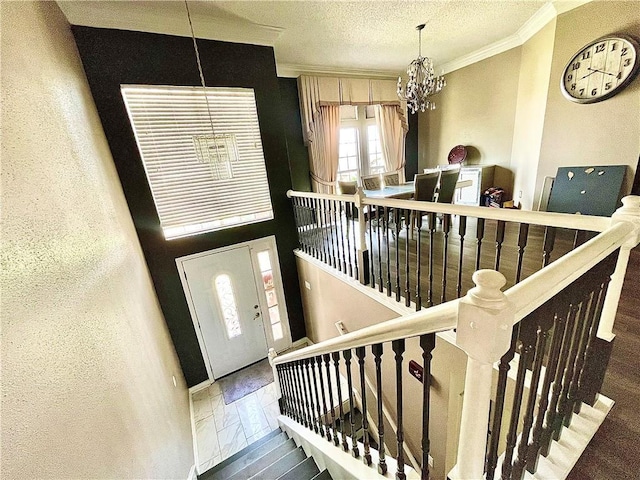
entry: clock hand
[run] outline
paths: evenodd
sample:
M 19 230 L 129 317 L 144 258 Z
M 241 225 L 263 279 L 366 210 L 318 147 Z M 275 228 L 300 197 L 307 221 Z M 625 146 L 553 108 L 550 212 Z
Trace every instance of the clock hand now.
M 597 69 L 593 69 L 589 67 L 588 66 L 588 70 L 592 71 L 592 73 L 598 72 L 601 73 L 606 74 L 611 76 L 615 76 L 615 75 L 608 72 L 602 71 Z
M 596 70 L 592 71 L 592 72 L 585 75 L 580 78 L 580 80 L 581 80 L 597 72 L 597 70 Z M 589 70 L 591 70 L 590 67 Z

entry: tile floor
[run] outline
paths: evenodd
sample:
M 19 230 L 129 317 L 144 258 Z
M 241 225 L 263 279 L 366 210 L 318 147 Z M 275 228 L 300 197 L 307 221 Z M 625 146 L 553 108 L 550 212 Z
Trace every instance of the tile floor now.
M 280 413 L 276 396 L 274 382 L 226 406 L 218 383 L 214 383 L 208 387 L 192 394 L 193 412 L 193 418 L 195 425 L 198 471 L 202 473 L 278 427 L 277 417 Z

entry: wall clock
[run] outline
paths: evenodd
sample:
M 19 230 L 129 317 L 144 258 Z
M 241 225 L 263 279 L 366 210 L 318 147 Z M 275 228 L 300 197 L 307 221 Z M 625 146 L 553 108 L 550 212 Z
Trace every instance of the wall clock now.
M 640 47 L 637 41 L 631 37 L 624 35 L 606 36 L 593 41 L 581 48 L 568 63 L 564 69 L 560 84 L 562 93 L 568 100 L 578 103 L 593 103 L 607 99 L 618 93 L 630 83 L 637 73 L 640 66 Z

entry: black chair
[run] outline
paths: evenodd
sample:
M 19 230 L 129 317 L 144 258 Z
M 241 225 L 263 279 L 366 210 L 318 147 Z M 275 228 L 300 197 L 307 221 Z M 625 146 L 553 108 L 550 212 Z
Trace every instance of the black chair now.
M 427 173 L 416 174 L 414 178 L 414 188 L 415 186 L 414 200 L 419 201 L 433 202 L 435 194 L 440 178 L 441 172 L 438 170 Z M 415 227 L 417 217 L 413 217 L 412 226 Z M 416 212 L 416 214 L 422 216 L 421 212 Z
M 442 170 L 440 174 L 440 181 L 437 193 L 436 202 L 441 203 L 452 203 L 460 171 L 459 168 Z
M 415 186 L 414 200 L 421 201 L 433 202 L 436 189 L 441 173 L 440 171 L 435 171 L 433 172 L 420 174 L 416 174 L 414 178 L 414 188 Z

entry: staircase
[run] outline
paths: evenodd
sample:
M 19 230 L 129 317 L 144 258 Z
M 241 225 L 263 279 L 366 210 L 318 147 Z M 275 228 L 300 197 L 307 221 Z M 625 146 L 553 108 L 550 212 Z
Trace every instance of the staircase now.
M 293 439 L 289 438 L 287 434 L 278 429 L 248 446 L 211 469 L 198 476 L 198 480 L 318 480 L 331 480 L 332 478 L 327 470 L 321 472 L 312 458 L 307 456 L 302 448 L 297 446 Z

